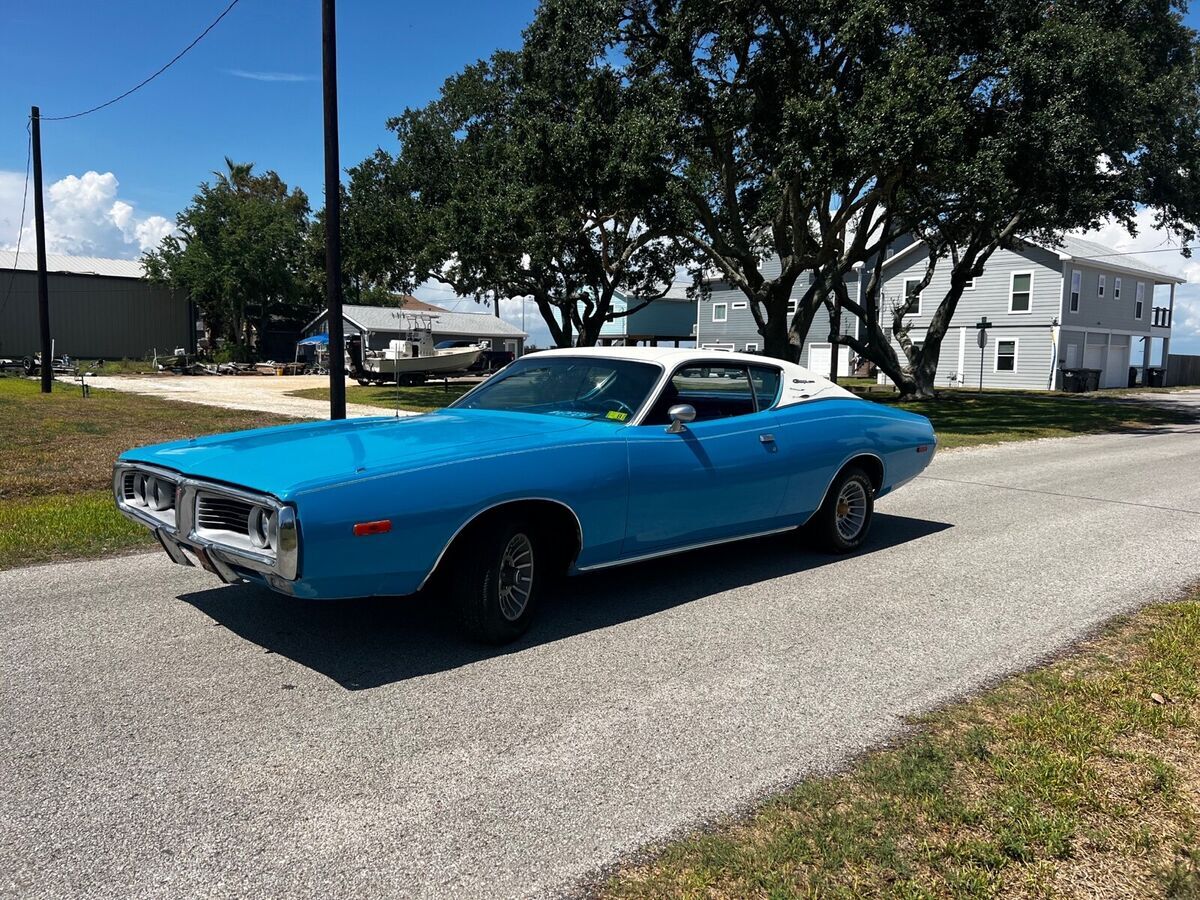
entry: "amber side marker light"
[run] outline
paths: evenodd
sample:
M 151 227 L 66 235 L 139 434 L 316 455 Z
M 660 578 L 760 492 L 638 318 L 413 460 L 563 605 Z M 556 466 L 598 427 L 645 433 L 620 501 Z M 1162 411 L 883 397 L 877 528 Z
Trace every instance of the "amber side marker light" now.
M 380 520 L 376 521 L 357 523 L 353 526 L 353 532 L 355 536 L 363 536 L 387 533 L 391 531 L 392 525 L 391 520 Z
M 930 446 L 926 445 L 919 445 L 916 449 L 916 453 L 921 453 L 928 452 Z

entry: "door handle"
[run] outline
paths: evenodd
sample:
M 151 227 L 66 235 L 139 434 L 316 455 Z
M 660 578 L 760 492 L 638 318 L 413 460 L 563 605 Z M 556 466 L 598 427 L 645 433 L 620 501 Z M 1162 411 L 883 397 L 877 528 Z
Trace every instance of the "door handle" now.
M 773 434 L 770 433 L 760 434 L 759 439 L 761 443 L 766 444 L 771 444 L 775 443 L 775 438 Z

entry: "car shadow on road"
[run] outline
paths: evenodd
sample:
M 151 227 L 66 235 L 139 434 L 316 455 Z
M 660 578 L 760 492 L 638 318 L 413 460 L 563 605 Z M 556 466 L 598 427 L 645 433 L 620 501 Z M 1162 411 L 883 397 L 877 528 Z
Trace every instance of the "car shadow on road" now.
M 241 637 L 329 677 L 348 690 L 367 689 L 449 669 L 652 615 L 700 598 L 836 563 L 840 558 L 805 550 L 794 532 L 779 535 L 734 543 L 566 579 L 541 608 L 529 632 L 515 643 L 500 648 L 470 642 L 458 632 L 443 596 L 430 592 L 411 597 L 313 601 L 286 597 L 254 585 L 226 586 L 180 595 L 181 599 Z M 869 542 L 857 555 L 871 554 L 911 542 L 953 527 L 949 524 L 877 513 Z

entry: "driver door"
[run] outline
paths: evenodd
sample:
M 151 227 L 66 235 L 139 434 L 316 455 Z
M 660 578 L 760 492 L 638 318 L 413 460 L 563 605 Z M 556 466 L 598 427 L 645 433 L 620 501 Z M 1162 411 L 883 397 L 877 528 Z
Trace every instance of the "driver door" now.
M 676 370 L 642 424 L 628 429 L 629 500 L 627 526 L 622 556 L 629 557 L 785 527 L 779 514 L 789 481 L 789 455 L 779 443 L 785 439 L 771 427 L 776 415 L 771 410 L 779 390 L 779 370 L 769 366 L 752 366 L 715 362 L 706 365 L 689 364 Z M 679 433 L 668 433 L 667 409 L 676 404 L 693 405 L 697 418 Z

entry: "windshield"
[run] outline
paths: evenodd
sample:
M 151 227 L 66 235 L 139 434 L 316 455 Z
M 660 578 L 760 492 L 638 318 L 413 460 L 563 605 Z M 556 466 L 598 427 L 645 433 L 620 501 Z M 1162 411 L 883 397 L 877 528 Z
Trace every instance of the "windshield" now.
M 643 403 L 662 371 L 656 365 L 623 360 L 563 356 L 559 357 L 523 357 L 472 392 L 452 404 L 450 408 L 512 411 L 578 418 L 604 420 L 622 423 L 630 420 Z

